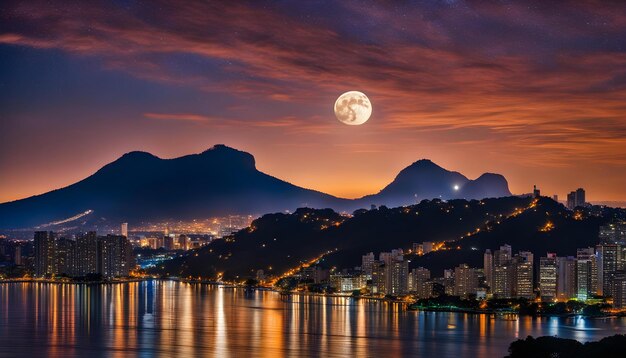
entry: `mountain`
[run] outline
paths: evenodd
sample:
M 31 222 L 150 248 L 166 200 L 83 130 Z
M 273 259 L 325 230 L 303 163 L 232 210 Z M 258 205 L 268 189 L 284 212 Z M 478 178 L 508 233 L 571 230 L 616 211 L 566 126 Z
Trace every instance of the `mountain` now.
M 18 201 L 0 204 L 0 227 L 8 228 L 33 226 L 64 219 L 92 209 L 95 215 L 111 220 L 134 222 L 143 220 L 190 219 L 229 214 L 249 214 L 293 210 L 301 206 L 324 207 L 341 207 L 349 202 L 317 191 L 301 188 L 256 170 L 254 156 L 223 145 L 217 145 L 202 153 L 171 159 L 161 159 L 146 152 L 132 152 L 105 166 L 91 176 L 68 187 Z
M 162 159 L 145 152 L 129 152 L 87 178 L 67 187 L 21 200 L 0 204 L 0 228 L 27 228 L 55 222 L 102 222 L 107 220 L 112 223 L 166 220 L 182 220 L 232 214 L 258 214 L 274 212 L 292 211 L 299 207 L 330 208 L 340 211 L 350 211 L 373 204 L 392 206 L 409 205 L 423 199 L 439 198 L 448 199 L 460 198 L 477 199 L 511 195 L 505 178 L 496 174 L 484 174 L 476 180 L 470 180 L 460 173 L 448 171 L 427 160 L 417 161 L 400 172 L 395 180 L 378 193 L 355 200 L 343 199 L 316 191 L 299 187 L 256 170 L 254 157 L 250 154 L 222 145 L 217 145 L 204 152 L 172 159 Z
M 485 173 L 475 180 L 471 180 L 459 173 L 446 170 L 427 159 L 422 159 L 412 164 L 401 171 L 392 182 L 376 194 L 363 197 L 358 201 L 364 204 L 370 203 L 391 206 L 400 206 L 412 204 L 424 199 L 440 198 L 445 200 L 450 199 L 479 199 L 491 197 L 511 196 L 506 179 L 500 174 Z
M 436 199 L 431 201 L 425 200 L 416 205 L 394 208 L 381 207 L 377 209 L 356 211 L 352 217 L 342 216 L 330 209 L 316 209 L 302 208 L 291 214 L 278 213 L 265 215 L 253 221 L 251 227 L 240 231 L 231 239 L 214 241 L 209 245 L 187 255 L 165 263 L 162 272 L 176 275 L 212 277 L 219 272 L 227 279 L 235 279 L 252 275 L 259 269 L 278 275 L 324 254 L 331 252 L 325 259 L 326 265 L 341 268 L 349 268 L 361 265 L 361 255 L 371 252 L 377 253 L 397 248 L 410 249 L 413 242 L 453 240 L 483 224 L 487 215 L 508 215 L 518 207 L 527 206 L 531 198 L 508 197 L 481 201 L 452 200 L 447 202 Z
M 291 214 L 268 214 L 254 221 L 250 228 L 239 231 L 231 239 L 214 241 L 209 245 L 163 264 L 156 272 L 184 276 L 214 277 L 218 272 L 226 279 L 233 280 L 253 277 L 259 268 L 274 275 L 281 275 L 305 262 L 322 257 L 320 263 L 326 267 L 351 268 L 361 265 L 361 256 L 370 252 L 376 254 L 401 247 L 407 253 L 414 243 L 428 241 L 439 243 L 441 249 L 422 256 L 409 256 L 411 267 L 423 266 L 431 270 L 434 275 L 441 275 L 442 271 L 466 263 L 473 267 L 483 267 L 483 254 L 486 249 L 498 249 L 501 245 L 510 244 L 515 253 L 522 250 L 534 252 L 536 261 L 548 252 L 555 252 L 562 256 L 575 255 L 577 248 L 592 246 L 597 243 L 599 226 L 615 217 L 626 218 L 626 210 L 614 209 L 599 216 L 588 213 L 576 215 L 548 197 L 536 201 L 529 197 L 505 197 L 480 200 L 425 200 L 418 204 L 404 207 L 357 211 L 353 217 L 342 216 L 331 210 L 299 209 Z M 552 225 L 549 230 L 544 229 L 549 221 Z

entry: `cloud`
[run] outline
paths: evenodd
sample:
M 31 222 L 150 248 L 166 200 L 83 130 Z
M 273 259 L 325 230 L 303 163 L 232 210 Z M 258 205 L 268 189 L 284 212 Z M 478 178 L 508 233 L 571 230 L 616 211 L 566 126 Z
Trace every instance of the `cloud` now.
M 151 119 L 164 120 L 182 121 L 189 122 L 200 122 L 205 123 L 214 120 L 213 118 L 206 116 L 197 114 L 187 113 L 143 113 L 144 117 Z
M 623 4 L 598 2 L 516 2 L 504 4 L 491 2 L 425 2 L 420 4 L 377 2 L 335 2 L 304 12 L 287 4 L 267 3 L 200 2 L 175 4 L 163 0 L 124 7 L 107 3 L 9 2 L 0 16 L 0 44 L 60 50 L 80 56 L 101 58 L 106 68 L 123 71 L 143 79 L 193 88 L 272 103 L 296 103 L 306 105 L 331 98 L 348 89 L 363 89 L 374 102 L 374 115 L 383 120 L 371 121 L 384 138 L 396 137 L 409 143 L 417 136 L 435 136 L 445 143 L 466 146 L 496 147 L 503 157 L 517 157 L 539 165 L 571 165 L 584 161 L 623 165 L 626 157 L 626 122 L 624 118 L 626 91 L 626 14 Z M 145 113 L 146 118 L 190 122 L 222 128 L 244 125 L 262 129 L 298 133 L 325 134 L 331 131 L 328 125 L 320 125 L 316 119 L 260 113 L 252 119 L 224 118 L 184 113 L 173 114 Z

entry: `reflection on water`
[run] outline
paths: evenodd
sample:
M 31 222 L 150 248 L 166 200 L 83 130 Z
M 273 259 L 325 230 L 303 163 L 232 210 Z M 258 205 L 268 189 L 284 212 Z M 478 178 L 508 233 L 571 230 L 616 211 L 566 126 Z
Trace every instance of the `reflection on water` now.
M 125 357 L 132 356 L 196 356 L 231 357 L 252 356 L 276 358 L 283 356 L 397 356 L 408 355 L 448 357 L 473 356 L 502 356 L 506 354 L 509 343 L 518 337 L 552 335 L 586 341 L 626 331 L 626 321 L 622 319 L 544 318 L 523 317 L 518 320 L 495 319 L 487 315 L 405 312 L 397 305 L 384 302 L 331 297 L 292 296 L 286 299 L 276 293 L 263 291 L 247 293 L 243 290 L 203 285 L 191 285 L 168 281 L 146 281 L 148 282 L 108 285 L 56 285 L 36 283 L 0 284 L 0 356 L 51 356 L 56 357 L 89 356 Z

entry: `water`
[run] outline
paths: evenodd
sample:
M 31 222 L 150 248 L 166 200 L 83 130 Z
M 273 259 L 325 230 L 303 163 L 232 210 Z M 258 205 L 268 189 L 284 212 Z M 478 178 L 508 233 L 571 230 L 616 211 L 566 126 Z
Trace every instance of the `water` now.
M 490 316 L 451 313 L 405 312 L 397 305 L 382 302 L 341 298 L 294 296 L 282 300 L 278 293 L 261 291 L 247 293 L 241 289 L 231 289 L 205 285 L 191 285 L 168 281 L 149 281 L 136 283 L 108 285 L 61 285 L 34 283 L 0 284 L 0 357 L 30 356 L 70 357 L 74 356 L 141 357 L 161 356 L 256 357 L 310 356 L 325 357 L 365 356 L 484 357 L 504 356 L 511 341 L 528 336 L 553 335 L 587 341 L 618 333 L 626 333 L 626 319 L 571 319 L 522 317 L 515 321 L 491 318 Z

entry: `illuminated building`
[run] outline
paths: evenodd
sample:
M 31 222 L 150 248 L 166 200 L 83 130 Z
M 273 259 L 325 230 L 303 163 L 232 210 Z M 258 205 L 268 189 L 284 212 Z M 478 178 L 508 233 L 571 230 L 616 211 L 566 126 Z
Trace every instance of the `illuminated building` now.
M 424 250 L 423 245 L 424 244 L 414 243 L 412 245 L 412 252 L 417 255 L 422 255 L 424 254 Z
M 534 276 L 533 255 L 531 252 L 523 251 L 516 255 L 512 260 L 512 265 L 514 273 L 513 276 L 514 281 L 513 286 L 513 297 L 518 297 L 530 299 L 534 298 Z
M 386 287 L 386 283 L 385 266 L 384 262 L 379 261 L 375 261 L 373 265 L 372 272 L 372 289 L 373 293 L 380 293 L 384 294 L 387 292 Z
M 571 256 L 566 257 L 557 257 L 557 266 L 558 270 L 557 275 L 557 298 L 561 301 L 567 301 L 576 297 L 577 297 L 576 270 L 577 266 L 576 259 Z
M 76 248 L 76 242 L 64 237 L 57 240 L 56 245 L 55 259 L 56 261 L 56 268 L 55 273 L 72 277 L 77 275 Z
M 616 222 L 606 225 L 600 226 L 599 237 L 600 243 L 626 245 L 626 222 Z
M 79 276 L 84 276 L 88 274 L 94 274 L 98 272 L 98 240 L 95 231 L 91 231 L 85 234 L 78 235 L 76 239 L 76 274 Z
M 165 235 L 163 241 L 164 239 L 164 248 L 169 251 L 172 251 L 176 249 L 174 237 L 167 235 Z
M 499 250 L 494 251 L 493 258 L 492 285 L 491 290 L 495 297 L 502 298 L 508 298 L 513 297 L 514 285 L 514 268 L 511 261 L 512 259 L 512 249 L 510 245 L 502 245 Z
M 409 290 L 415 293 L 418 298 L 426 298 L 430 297 L 432 291 L 428 285 L 428 281 L 430 280 L 431 274 L 429 270 L 422 267 L 417 267 L 419 268 L 412 269 L 409 278 L 410 285 L 409 286 Z
M 478 276 L 475 269 L 470 267 L 466 264 L 462 264 L 455 268 L 454 273 L 454 295 L 464 298 L 467 298 L 471 295 L 475 295 L 478 288 Z
M 592 296 L 597 295 L 598 287 L 598 275 L 596 255 L 595 250 L 592 246 L 588 248 L 583 248 L 577 249 L 576 266 L 576 280 L 577 284 L 576 293 L 578 300 L 586 300 Z
M 557 265 L 557 258 L 555 253 L 548 253 L 546 257 L 541 257 L 539 264 L 539 288 L 541 295 L 542 299 L 547 300 L 551 300 L 557 298 L 557 276 L 558 272 Z
M 612 287 L 611 290 L 613 293 L 613 307 L 620 309 L 626 309 L 626 271 L 618 271 L 613 274 L 613 278 L 611 283 Z
M 21 245 L 17 244 L 14 249 L 14 264 L 18 266 L 19 266 L 23 264 L 22 259 L 22 254 Z
M 484 254 L 483 257 L 483 267 L 485 278 L 486 283 L 490 290 L 493 286 L 493 256 L 490 249 L 487 249 Z
M 389 264 L 395 261 L 403 260 L 403 250 L 401 249 L 394 249 L 390 252 L 381 252 L 379 255 L 379 260 L 384 262 L 385 264 Z
M 397 295 L 403 295 L 408 293 L 408 261 L 396 259 L 389 263 L 390 264 L 385 264 L 386 294 Z
M 363 273 L 367 278 L 367 279 L 371 279 L 372 278 L 372 274 L 373 266 L 375 261 L 375 257 L 373 253 L 371 252 L 367 254 L 362 256 L 362 259 L 361 270 Z
M 124 236 L 108 235 L 107 236 L 99 238 L 98 242 L 99 258 L 99 273 L 108 278 L 113 277 L 128 276 L 129 272 L 132 267 L 132 248 L 128 239 Z
M 597 246 L 596 248 L 598 260 L 598 285 L 602 290 L 601 294 L 605 296 L 613 296 L 611 279 L 612 279 L 614 273 L 624 269 L 624 256 L 623 247 L 618 244 L 613 244 L 605 243 Z
M 334 288 L 339 292 L 350 292 L 355 290 L 359 290 L 365 286 L 365 281 L 363 275 L 351 274 L 346 274 L 340 273 L 336 274 L 330 275 L 330 285 Z
M 128 223 L 122 223 L 121 226 L 121 235 L 128 238 Z
M 189 250 L 190 246 L 190 238 L 186 235 L 180 235 L 178 239 L 178 249 L 183 250 Z
M 56 262 L 55 258 L 56 248 L 56 242 L 54 232 L 38 231 L 34 233 L 35 271 L 35 275 L 40 277 L 47 275 L 52 275 L 56 273 Z
M 450 269 L 446 269 L 445 271 L 444 269 L 444 276 L 441 282 L 443 282 L 442 283 L 444 287 L 444 291 L 446 295 L 454 295 L 455 284 L 454 275 L 454 270 Z

